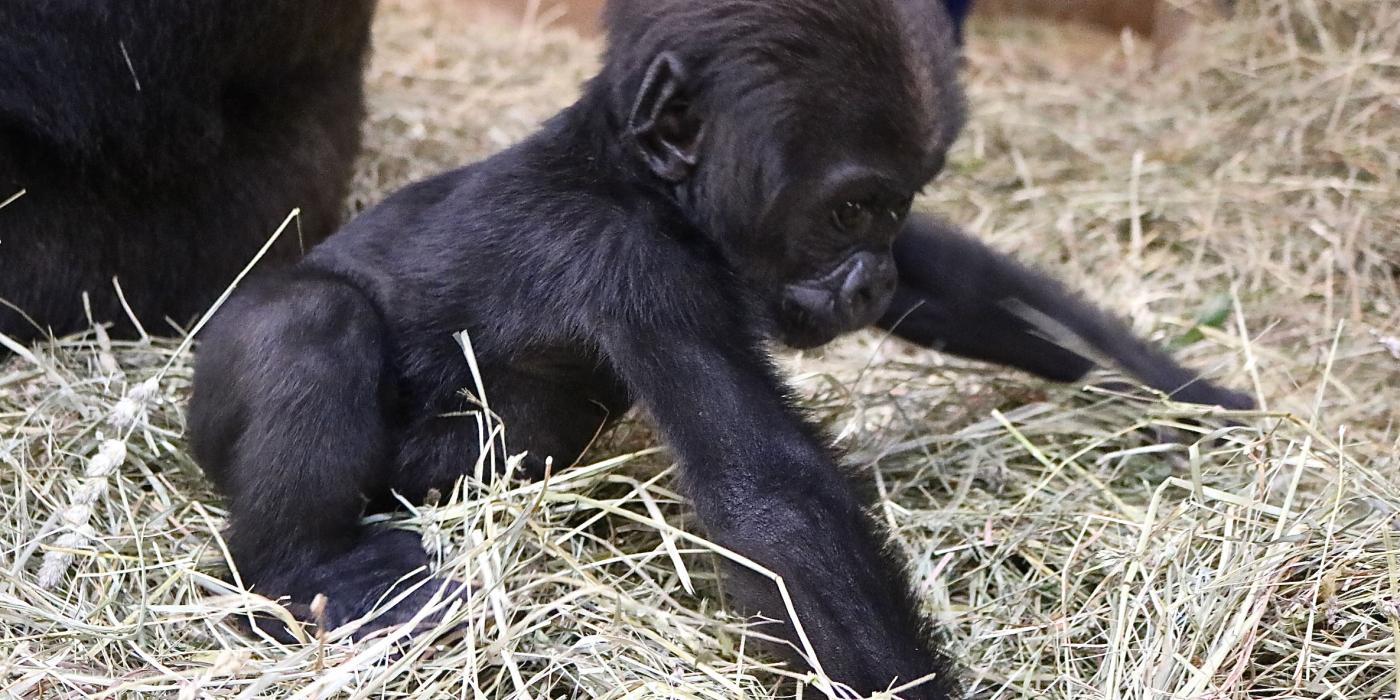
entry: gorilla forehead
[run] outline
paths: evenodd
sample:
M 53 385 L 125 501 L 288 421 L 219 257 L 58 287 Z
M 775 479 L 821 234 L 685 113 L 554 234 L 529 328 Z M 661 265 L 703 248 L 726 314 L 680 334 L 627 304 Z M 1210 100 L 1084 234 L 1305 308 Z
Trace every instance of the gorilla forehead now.
M 606 15 L 609 34 L 607 69 L 619 110 L 626 108 L 649 62 L 662 51 L 676 54 L 692 69 L 701 93 L 696 99 L 727 108 L 758 100 L 764 102 L 772 123 L 797 128 L 803 116 L 862 130 L 872 126 L 871 120 L 885 120 L 882 131 L 904 143 L 941 153 L 961 126 L 963 107 L 956 80 L 958 51 L 950 19 L 941 0 L 610 0 Z

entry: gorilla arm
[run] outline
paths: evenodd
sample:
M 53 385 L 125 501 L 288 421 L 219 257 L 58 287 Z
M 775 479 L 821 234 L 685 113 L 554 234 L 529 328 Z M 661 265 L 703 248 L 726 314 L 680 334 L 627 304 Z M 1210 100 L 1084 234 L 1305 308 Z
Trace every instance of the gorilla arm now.
M 810 666 L 804 652 L 809 649 L 828 676 L 866 695 L 925 679 L 925 683 L 901 693 L 901 697 L 940 700 L 952 697 L 956 686 L 950 666 L 928 639 L 899 562 L 886 545 L 828 449 L 786 400 L 784 390 L 760 352 L 729 333 L 692 334 L 672 327 L 662 334 L 619 333 L 603 343 L 606 354 L 655 421 L 680 462 L 683 490 L 694 503 L 699 520 L 714 542 L 779 576 L 782 584 L 746 566 L 729 565 L 729 590 L 745 610 L 779 622 L 758 628 L 787 642 L 782 649 L 790 659 Z M 793 624 L 788 611 L 795 611 L 802 633 Z
M 998 253 L 947 224 L 930 217 L 913 216 L 894 245 L 900 281 L 893 303 L 878 325 L 911 342 L 966 357 L 1015 367 L 1054 381 L 1077 382 L 1101 362 L 1114 364 L 1149 386 L 1179 401 L 1220 406 L 1229 409 L 1250 409 L 1255 403 L 1249 396 L 1217 386 L 1136 336 L 1121 322 L 1071 294 L 1061 284 Z

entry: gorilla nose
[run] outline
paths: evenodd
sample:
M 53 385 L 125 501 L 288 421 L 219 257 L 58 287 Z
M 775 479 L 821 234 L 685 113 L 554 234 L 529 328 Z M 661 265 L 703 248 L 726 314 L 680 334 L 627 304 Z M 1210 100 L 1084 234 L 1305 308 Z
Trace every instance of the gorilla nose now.
M 896 282 L 893 265 L 873 255 L 860 254 L 856 258 L 843 284 L 839 295 L 841 311 L 846 318 L 861 324 L 869 323 L 885 311 L 892 297 Z

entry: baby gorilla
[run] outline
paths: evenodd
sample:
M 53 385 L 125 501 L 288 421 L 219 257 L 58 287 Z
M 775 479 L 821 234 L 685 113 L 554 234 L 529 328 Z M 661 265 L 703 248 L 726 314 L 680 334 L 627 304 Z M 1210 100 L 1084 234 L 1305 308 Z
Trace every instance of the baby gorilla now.
M 1071 299 L 1056 286 L 930 221 L 905 221 L 913 195 L 936 175 L 963 119 L 952 25 L 940 0 L 616 0 L 607 13 L 611 42 L 602 71 L 578 100 L 525 142 L 491 159 L 405 188 L 345 228 L 292 269 L 258 278 L 230 299 L 207 329 L 199 359 L 190 418 L 196 456 L 230 501 L 229 545 L 242 577 L 260 592 L 304 605 L 323 593 L 330 626 L 362 617 L 385 593 L 411 583 L 426 558 L 412 535 L 360 525 L 362 513 L 393 508 L 395 493 L 414 502 L 452 489 L 477 461 L 480 443 L 475 403 L 461 392 L 475 383 L 455 335 L 468 332 L 492 408 L 509 428 L 510 452 L 529 451 L 531 469 L 574 461 L 599 430 L 640 403 L 681 462 L 681 483 L 711 539 L 782 576 L 816 662 L 834 679 L 866 693 L 933 676 L 905 697 L 944 698 L 956 691 L 948 666 L 929 640 L 904 578 L 821 437 L 794 407 L 764 349 L 767 338 L 808 347 L 878 322 L 914 339 L 1072 380 L 1094 364 L 1042 337 L 1024 309 L 1036 309 L 1095 344 L 1164 390 L 1190 389 L 1206 400 L 1234 399 L 1130 338 L 1116 323 Z M 730 587 L 739 605 L 775 620 L 773 634 L 804 648 L 772 581 L 736 566 Z M 365 629 L 406 622 L 429 598 L 429 585 L 369 623 Z

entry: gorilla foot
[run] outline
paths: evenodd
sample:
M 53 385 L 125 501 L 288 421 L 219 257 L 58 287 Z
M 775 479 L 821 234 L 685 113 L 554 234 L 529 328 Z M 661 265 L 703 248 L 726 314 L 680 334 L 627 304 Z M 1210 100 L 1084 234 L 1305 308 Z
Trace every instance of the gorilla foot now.
M 349 625 L 359 625 L 349 634 L 352 639 L 363 639 L 389 629 L 412 625 L 410 636 L 420 636 L 438 630 L 456 601 L 465 601 L 472 587 L 466 582 L 431 576 L 416 533 L 388 529 L 372 531 L 349 550 L 300 572 L 295 580 L 283 578 L 272 585 L 254 585 L 255 589 L 276 590 L 292 600 L 286 606 L 295 618 L 322 632 L 333 632 Z M 295 643 L 298 639 L 281 620 L 265 616 L 255 616 L 253 626 L 283 643 Z M 456 630 L 449 627 L 439 633 L 444 636 Z

